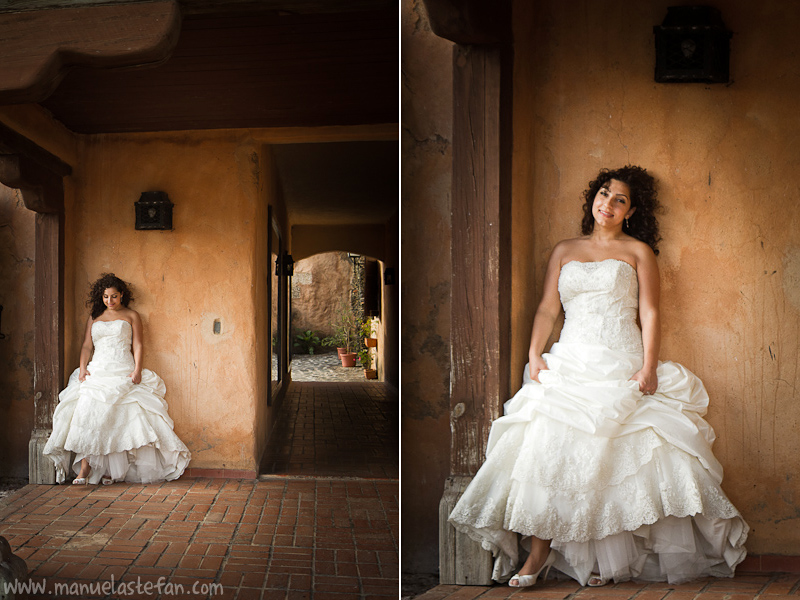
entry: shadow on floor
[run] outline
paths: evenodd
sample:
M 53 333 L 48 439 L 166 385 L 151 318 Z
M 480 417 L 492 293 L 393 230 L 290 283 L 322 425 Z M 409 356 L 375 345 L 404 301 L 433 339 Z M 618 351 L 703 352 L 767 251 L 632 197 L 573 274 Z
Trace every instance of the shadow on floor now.
M 304 476 L 325 476 L 397 479 L 399 470 L 398 431 L 399 405 L 397 395 L 390 392 L 384 383 L 363 381 L 356 383 L 293 382 L 283 399 L 261 467 L 261 474 Z

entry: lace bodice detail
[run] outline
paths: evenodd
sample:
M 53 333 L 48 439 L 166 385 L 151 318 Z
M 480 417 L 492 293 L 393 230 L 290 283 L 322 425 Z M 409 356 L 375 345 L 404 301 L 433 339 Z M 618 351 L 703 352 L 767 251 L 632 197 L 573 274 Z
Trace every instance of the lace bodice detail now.
M 91 334 L 94 346 L 94 352 L 91 363 L 106 365 L 112 363 L 116 363 L 126 366 L 133 365 L 134 361 L 131 349 L 132 337 L 132 328 L 128 321 L 120 319 L 112 321 L 97 321 L 92 324 Z
M 628 263 L 613 258 L 597 262 L 584 262 L 572 261 L 562 266 L 558 287 L 566 318 L 559 342 L 568 343 L 598 344 L 617 350 L 639 353 L 643 351 L 641 331 L 637 325 L 638 305 L 638 280 L 636 270 Z

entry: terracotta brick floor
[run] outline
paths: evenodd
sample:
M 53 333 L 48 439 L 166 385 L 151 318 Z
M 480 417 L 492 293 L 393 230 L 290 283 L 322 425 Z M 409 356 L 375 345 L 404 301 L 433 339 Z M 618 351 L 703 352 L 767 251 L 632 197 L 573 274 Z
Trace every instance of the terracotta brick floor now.
M 347 452 L 337 458 L 351 467 L 335 476 L 322 476 L 313 459 L 298 467 L 294 477 L 270 475 L 257 480 L 187 478 L 159 484 L 115 484 L 111 486 L 27 485 L 0 501 L 0 534 L 8 538 L 14 552 L 26 560 L 33 582 L 45 585 L 45 593 L 32 594 L 30 598 L 191 598 L 344 600 L 354 598 L 398 598 L 399 495 L 397 478 L 377 477 L 375 452 L 362 453 L 368 466 L 359 465 L 356 453 Z M 322 390 L 328 399 L 332 417 L 357 438 L 337 442 L 344 445 L 394 445 L 396 457 L 396 432 L 385 431 L 386 440 L 360 439 L 360 417 L 347 420 L 350 411 L 333 411 L 337 401 L 352 407 L 351 394 L 363 401 L 361 386 L 369 386 L 366 396 L 389 399 L 384 387 L 365 384 L 292 384 L 289 392 L 301 399 Z M 321 462 L 329 462 L 330 447 L 321 454 L 313 436 L 291 447 L 302 456 L 312 449 Z M 355 386 L 340 389 L 335 402 L 329 385 Z M 298 410 L 298 422 L 304 422 L 303 410 Z M 57 595 L 56 584 L 65 585 Z M 305 386 L 322 386 L 310 391 Z
M 730 579 L 709 578 L 688 583 L 675 585 L 664 583 L 637 583 L 631 582 L 597 588 L 583 587 L 572 581 L 556 581 L 552 579 L 531 588 L 513 589 L 505 585 L 497 585 L 488 587 L 472 586 L 439 585 L 416 597 L 415 600 L 460 600 L 512 598 L 516 600 L 686 600 L 744 600 L 757 599 L 765 600 L 800 599 L 800 574 L 776 573 L 772 574 L 743 572 Z
M 306 382 L 292 383 L 285 398 L 262 464 L 262 472 L 286 475 L 345 476 L 398 479 L 399 469 L 398 434 L 399 405 L 396 394 L 390 394 L 383 383 L 364 381 L 357 383 Z

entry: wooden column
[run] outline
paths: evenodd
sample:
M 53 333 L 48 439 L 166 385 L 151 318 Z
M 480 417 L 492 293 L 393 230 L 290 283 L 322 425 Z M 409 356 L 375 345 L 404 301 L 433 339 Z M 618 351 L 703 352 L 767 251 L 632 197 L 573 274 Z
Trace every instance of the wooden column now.
M 37 212 L 35 232 L 35 296 L 34 389 L 34 427 L 29 445 L 29 482 L 41 484 L 55 483 L 55 472 L 53 463 L 41 454 L 52 428 L 52 417 L 63 380 L 63 297 L 64 241 L 63 237 L 64 207 L 63 177 L 71 173 L 71 168 L 56 157 L 4 125 L 0 123 L 0 182 L 9 187 L 20 189 L 26 207 Z
M 468 537 L 455 531 L 445 520 L 484 459 L 486 444 L 492 421 L 500 416 L 503 402 L 508 399 L 510 298 L 509 238 L 510 193 L 510 110 L 505 109 L 509 98 L 504 71 L 507 59 L 501 46 L 455 46 L 453 63 L 454 83 L 452 213 L 451 350 L 451 471 L 440 506 L 440 579 L 442 583 L 487 585 L 491 583 L 492 556 Z

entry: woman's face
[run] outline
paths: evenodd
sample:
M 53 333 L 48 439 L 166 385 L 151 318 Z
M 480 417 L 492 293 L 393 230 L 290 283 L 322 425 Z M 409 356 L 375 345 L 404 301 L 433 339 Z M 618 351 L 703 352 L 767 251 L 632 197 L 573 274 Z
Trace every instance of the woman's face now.
M 122 296 L 117 289 L 112 287 L 104 290 L 103 295 L 103 301 L 107 308 L 112 311 L 119 310 L 122 306 L 121 299 L 122 301 Z
M 612 227 L 621 226 L 625 218 L 630 217 L 635 211 L 635 207 L 631 206 L 630 191 L 629 187 L 626 183 L 613 179 L 602 186 L 596 195 L 593 202 L 592 213 L 596 223 L 604 227 Z

